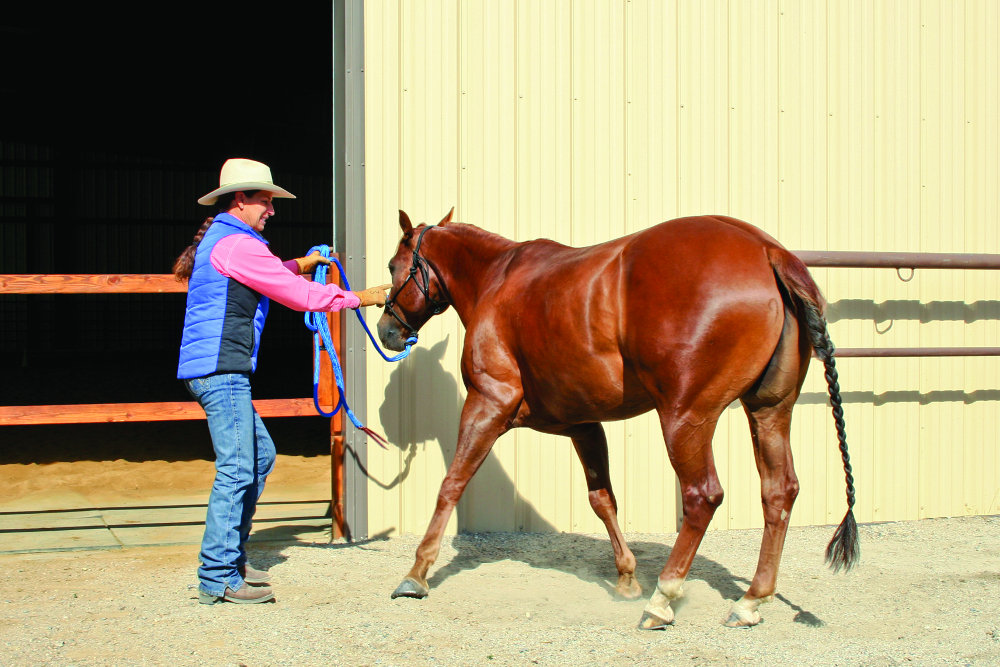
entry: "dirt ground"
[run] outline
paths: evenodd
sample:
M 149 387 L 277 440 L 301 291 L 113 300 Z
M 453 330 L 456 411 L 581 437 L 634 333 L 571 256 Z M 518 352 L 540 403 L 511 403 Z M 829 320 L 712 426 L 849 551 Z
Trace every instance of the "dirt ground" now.
M 277 602 L 261 605 L 198 605 L 196 585 L 197 547 L 193 544 L 0 554 L 0 665 L 74 664 L 279 665 L 544 664 L 700 664 L 881 665 L 1000 665 L 1000 517 L 969 517 L 861 526 L 862 564 L 849 574 L 832 574 L 821 561 L 833 526 L 792 528 L 787 541 L 776 601 L 760 608 L 765 622 L 751 629 L 733 630 L 720 625 L 732 601 L 744 592 L 756 561 L 760 531 L 712 531 L 706 536 L 687 582 L 674 625 L 665 631 L 645 632 L 634 628 L 675 537 L 672 533 L 627 535 L 639 562 L 639 579 L 646 593 L 639 601 L 617 601 L 612 594 L 615 573 L 607 536 L 574 534 L 472 534 L 447 538 L 430 578 L 431 594 L 425 601 L 388 597 L 412 563 L 419 536 L 381 537 L 349 544 L 322 536 L 260 543 L 250 549 L 253 563 L 271 570 Z M 170 462 L 171 475 L 158 475 L 152 463 L 104 462 L 59 469 L 12 465 L 1 465 L 0 520 L 18 506 L 57 507 L 80 490 L 78 475 L 103 475 L 101 487 L 110 499 L 139 501 L 152 491 L 126 488 L 140 464 L 150 483 L 162 479 L 159 497 L 193 491 L 209 476 L 205 461 Z M 283 458 L 277 468 L 287 480 L 319 492 L 329 471 L 313 459 Z

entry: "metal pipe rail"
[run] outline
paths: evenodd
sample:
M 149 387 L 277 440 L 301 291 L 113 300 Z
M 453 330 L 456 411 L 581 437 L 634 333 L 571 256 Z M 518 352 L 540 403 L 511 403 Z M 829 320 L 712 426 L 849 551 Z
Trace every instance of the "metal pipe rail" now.
M 1000 270 L 1000 254 L 944 253 L 874 252 L 836 251 L 795 251 L 794 253 L 810 267 L 849 268 L 883 268 L 908 269 L 924 268 L 943 269 L 969 269 Z
M 841 268 L 894 268 L 898 271 L 902 269 L 963 269 L 1000 270 L 1000 255 L 967 253 L 934 253 L 835 251 L 795 251 L 794 254 L 810 267 Z M 883 358 L 918 357 L 1000 356 L 1000 347 L 918 347 L 914 348 L 844 348 L 836 350 L 836 356 L 842 358 L 854 357 Z

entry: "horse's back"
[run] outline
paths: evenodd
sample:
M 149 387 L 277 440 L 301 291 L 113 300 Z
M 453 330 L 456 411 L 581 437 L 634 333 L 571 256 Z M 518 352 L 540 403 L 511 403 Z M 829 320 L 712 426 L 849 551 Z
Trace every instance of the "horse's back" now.
M 517 244 L 512 261 L 507 265 L 505 279 L 516 277 L 516 287 L 521 288 L 521 280 L 534 285 L 563 280 L 567 277 L 589 276 L 628 267 L 619 263 L 621 259 L 634 263 L 664 264 L 663 260 L 680 263 L 673 268 L 685 269 L 720 262 L 731 264 L 736 260 L 745 265 L 751 260 L 738 260 L 733 256 L 743 251 L 763 257 L 757 250 L 782 247 L 775 239 L 759 228 L 740 220 L 723 216 L 693 216 L 666 221 L 632 234 L 588 247 L 571 247 L 546 239 L 538 239 Z
M 721 215 L 678 218 L 623 237 L 589 247 L 573 248 L 545 239 L 519 244 L 498 279 L 492 305 L 522 324 L 532 323 L 525 338 L 528 343 L 539 340 L 532 329 L 560 332 L 576 331 L 587 335 L 563 338 L 564 344 L 606 348 L 623 345 L 629 337 L 654 337 L 662 341 L 683 341 L 703 330 L 708 320 L 757 318 L 773 324 L 781 301 L 770 257 L 776 251 L 791 256 L 771 237 L 751 224 Z

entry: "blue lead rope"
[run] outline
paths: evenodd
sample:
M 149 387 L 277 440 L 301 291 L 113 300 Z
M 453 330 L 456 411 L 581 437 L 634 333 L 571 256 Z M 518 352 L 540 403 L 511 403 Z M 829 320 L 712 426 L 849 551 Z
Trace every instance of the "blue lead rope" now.
M 306 311 L 305 316 L 305 326 L 313 332 L 314 350 L 313 388 L 314 406 L 319 414 L 326 417 L 333 417 L 342 407 L 354 426 L 371 437 L 385 449 L 388 443 L 386 439 L 362 424 L 347 403 L 343 374 L 333 343 L 328 321 L 325 312 Z M 324 348 L 329 356 L 339 394 L 339 400 L 331 413 L 324 412 L 319 404 L 318 393 L 321 353 Z M 391 362 L 400 361 L 409 355 L 411 348 L 417 341 L 417 337 L 411 337 L 406 341 L 404 351 L 392 358 L 385 354 L 373 336 L 358 308 L 355 312 L 368 337 L 384 360 Z M 337 267 L 340 272 L 344 287 L 347 291 L 351 289 L 345 271 L 336 257 L 331 257 L 329 245 L 318 245 L 311 248 L 307 255 L 317 251 L 324 257 L 330 259 Z M 324 264 L 316 264 L 313 280 L 326 285 L 329 266 Z

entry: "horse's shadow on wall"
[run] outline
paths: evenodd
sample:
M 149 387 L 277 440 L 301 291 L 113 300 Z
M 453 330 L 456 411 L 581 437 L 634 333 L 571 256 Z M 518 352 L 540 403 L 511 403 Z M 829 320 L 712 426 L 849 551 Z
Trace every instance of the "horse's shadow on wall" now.
M 408 360 L 408 369 L 398 364 L 390 375 L 383 402 L 379 410 L 380 421 L 388 440 L 402 452 L 402 467 L 392 480 L 379 480 L 369 474 L 369 479 L 382 488 L 390 489 L 403 482 L 410 474 L 413 460 L 429 446 L 439 448 L 445 464 L 450 464 L 455 455 L 459 423 L 464 400 L 454 377 L 441 365 L 450 341 L 447 337 L 430 348 L 414 349 Z M 511 499 L 511 510 L 519 509 L 518 525 L 542 532 L 556 531 L 554 527 L 518 494 L 514 483 L 492 451 L 478 470 L 455 510 L 460 531 L 466 524 L 471 505 L 480 499 L 476 489 L 489 488 L 490 503 L 495 504 L 497 498 Z M 398 406 L 413 402 L 413 410 L 400 411 Z M 436 494 L 438 489 L 434 485 L 428 492 Z
M 432 568 L 429 579 L 432 590 L 451 577 L 486 564 L 507 560 L 519 561 L 533 568 L 561 571 L 597 585 L 613 597 L 617 576 L 610 539 L 559 532 L 519 494 L 513 481 L 492 452 L 475 475 L 480 487 L 488 488 L 491 498 L 512 498 L 511 513 L 518 512 L 516 520 L 512 517 L 510 525 L 530 526 L 533 532 L 520 534 L 504 541 L 505 548 L 498 547 L 495 538 L 483 533 L 460 533 L 451 540 L 455 555 L 449 559 L 441 558 L 438 567 Z M 383 488 L 393 488 L 409 476 L 413 462 L 428 443 L 439 443 L 446 465 L 454 458 L 463 399 L 455 378 L 441 365 L 449 342 L 446 338 L 432 347 L 414 350 L 409 359 L 409 370 L 399 366 L 391 373 L 380 412 L 380 420 L 387 438 L 403 452 L 401 469 L 392 480 L 369 479 Z M 750 584 L 750 580 L 735 575 L 719 563 L 698 554 L 691 568 L 689 580 L 702 580 L 729 600 L 739 599 Z M 670 544 L 650 541 L 636 541 L 628 543 L 638 561 L 637 577 L 647 597 L 655 589 L 657 576 L 670 554 Z M 822 620 L 778 594 L 778 599 L 797 611 L 794 621 L 813 626 L 823 625 Z M 401 413 L 398 408 L 410 392 L 416 392 L 414 414 Z M 463 498 L 456 509 L 461 532 L 467 510 Z

